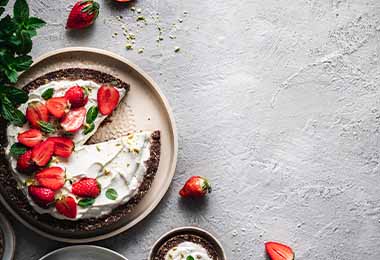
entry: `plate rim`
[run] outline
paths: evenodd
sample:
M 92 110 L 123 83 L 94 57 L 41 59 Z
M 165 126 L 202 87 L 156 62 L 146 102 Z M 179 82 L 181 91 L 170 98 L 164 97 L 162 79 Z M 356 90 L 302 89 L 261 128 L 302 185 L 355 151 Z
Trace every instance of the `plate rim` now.
M 59 248 L 48 253 L 40 258 L 39 259 L 39 260 L 43 260 L 55 254 L 63 251 L 70 250 L 74 248 L 81 248 L 85 249 L 94 248 L 99 249 L 118 256 L 122 258 L 123 259 L 128 260 L 126 257 L 115 251 L 108 248 L 103 247 L 94 245 L 75 245 L 71 246 L 68 246 L 60 248 Z
M 132 228 L 148 216 L 159 204 L 169 189 L 174 177 L 177 164 L 178 154 L 178 134 L 174 116 L 172 109 L 168 101 L 156 82 L 144 71 L 142 69 L 132 62 L 118 54 L 106 50 L 90 47 L 67 47 L 54 50 L 41 55 L 35 59 L 31 67 L 34 66 L 48 58 L 60 54 L 74 52 L 88 52 L 108 56 L 121 62 L 130 67 L 143 77 L 148 82 L 159 97 L 164 106 L 168 116 L 173 135 L 173 157 L 169 172 L 170 181 L 165 185 L 152 204 L 140 215 L 130 222 L 123 226 L 108 233 L 88 238 L 78 238 L 76 239 L 60 237 L 41 230 L 31 224 L 25 220 L 9 205 L 0 193 L 0 201 L 4 206 L 18 221 L 31 230 L 42 236 L 52 240 L 73 244 L 88 243 L 107 239 L 120 234 Z
M 12 260 L 14 257 L 15 252 L 16 240 L 15 234 L 12 226 L 6 216 L 2 213 L 0 213 L 0 223 L 3 235 L 4 250 L 2 257 L 3 260 Z M 8 254 L 9 258 L 5 258 Z

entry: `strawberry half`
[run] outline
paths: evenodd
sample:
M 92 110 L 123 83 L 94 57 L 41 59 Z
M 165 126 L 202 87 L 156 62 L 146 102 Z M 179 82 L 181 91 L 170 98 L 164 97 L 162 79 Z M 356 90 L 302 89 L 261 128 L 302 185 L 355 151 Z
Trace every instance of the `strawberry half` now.
M 31 129 L 19 134 L 18 134 L 17 138 L 19 142 L 29 147 L 33 147 L 41 142 L 43 137 L 42 136 L 42 132 L 39 130 L 35 129 Z
M 44 104 L 40 102 L 36 101 L 28 104 L 28 107 L 26 111 L 26 117 L 30 125 L 34 128 L 39 129 L 40 127 L 38 122 L 41 121 L 47 122 L 48 120 L 48 110 Z
M 53 154 L 54 150 L 54 143 L 48 140 L 46 140 L 41 143 L 33 147 L 32 152 L 32 160 L 39 166 L 45 166 L 50 160 Z
M 19 156 L 17 161 L 17 165 L 16 167 L 18 171 L 23 173 L 26 174 L 30 174 L 36 170 L 38 168 L 32 159 L 32 150 L 28 150 L 23 154 Z
M 98 108 L 100 113 L 103 115 L 107 115 L 111 114 L 118 104 L 120 95 L 118 91 L 115 87 L 108 85 L 104 85 L 99 88 L 97 94 Z
M 77 182 L 72 185 L 72 192 L 73 194 L 81 197 L 85 197 L 96 198 L 100 193 L 100 188 L 99 184 L 96 179 L 92 178 L 83 178 Z
M 295 256 L 293 251 L 289 246 L 275 242 L 269 242 L 265 243 L 265 248 L 268 255 L 270 256 L 271 260 L 294 260 L 294 256 Z
M 69 107 L 69 105 L 68 100 L 64 97 L 54 97 L 47 100 L 46 105 L 47 108 L 50 114 L 57 118 L 61 118 L 67 111 Z
M 43 187 L 48 188 L 54 191 L 61 189 L 64 185 L 65 181 L 65 174 L 64 170 L 60 167 L 49 167 L 39 172 L 35 175 L 35 179 L 38 181 L 39 185 Z
M 69 15 L 67 22 L 66 28 L 69 29 L 81 29 L 89 26 L 93 24 L 97 17 L 99 13 L 99 4 L 96 2 L 92 0 L 79 0 L 73 7 Z
M 56 208 L 59 213 L 69 218 L 76 218 L 77 214 L 77 204 L 74 198 L 70 196 L 65 196 L 67 197 L 63 197 L 57 201 L 56 202 Z
M 88 96 L 86 92 L 82 87 L 78 86 L 73 86 L 67 90 L 65 94 L 65 98 L 70 102 L 72 108 L 77 108 L 86 105 L 86 104 L 88 101 Z
M 47 140 L 54 142 L 55 145 L 54 150 L 54 155 L 62 157 L 67 158 L 71 155 L 73 151 L 75 146 L 74 142 L 70 139 L 65 137 L 49 137 Z
M 79 108 L 73 109 L 71 110 L 62 118 L 61 125 L 65 131 L 70 132 L 75 132 L 79 130 L 82 126 L 84 122 L 86 115 L 86 110 L 83 106 Z
M 44 208 L 48 207 L 48 204 L 54 202 L 55 196 L 55 192 L 50 189 L 38 186 L 32 185 L 28 187 L 28 191 L 29 195 L 35 203 Z
M 184 187 L 180 190 L 180 195 L 183 197 L 202 197 L 211 192 L 211 187 L 207 179 L 203 177 L 199 176 L 193 176 L 185 183 Z

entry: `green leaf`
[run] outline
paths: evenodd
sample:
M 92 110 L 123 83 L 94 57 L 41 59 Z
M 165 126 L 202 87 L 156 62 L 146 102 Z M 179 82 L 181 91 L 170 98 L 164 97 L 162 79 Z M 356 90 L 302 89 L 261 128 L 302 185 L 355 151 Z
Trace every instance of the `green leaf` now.
M 18 79 L 18 74 L 16 70 L 12 69 L 6 69 L 5 71 L 4 69 L 4 74 L 5 74 L 9 81 L 9 82 L 14 83 L 16 83 Z
M 55 132 L 56 129 L 55 128 L 51 123 L 43 121 L 38 121 L 38 125 L 39 125 L 41 130 L 46 133 L 51 133 Z
M 190 256 L 187 256 L 186 260 L 195 260 L 193 256 L 189 255 Z
M 4 13 L 5 9 L 4 7 L 0 7 L 0 16 Z
M 106 193 L 106 197 L 111 200 L 116 200 L 118 196 L 118 194 L 116 190 L 112 188 L 108 188 L 110 189 L 107 189 Z
M 22 55 L 24 56 L 19 56 L 14 59 L 14 63 L 12 67 L 17 71 L 23 71 L 29 69 L 29 68 L 33 62 L 32 57 L 28 55 Z
M 28 32 L 28 31 L 23 30 L 17 34 L 17 36 L 21 42 L 16 51 L 19 54 L 26 54 L 30 52 L 32 48 L 32 42 L 31 37 Z
M 41 97 L 46 100 L 50 99 L 53 95 L 54 91 L 54 90 L 53 88 L 49 88 L 47 89 L 42 93 Z
M 86 123 L 85 128 L 83 132 L 85 135 L 93 131 L 95 127 L 94 123 L 90 123 L 92 124 L 87 124 Z
M 83 208 L 86 208 L 92 206 L 94 204 L 95 200 L 94 198 L 85 198 L 80 200 L 79 199 L 78 205 Z
M 98 110 L 97 106 L 92 106 L 92 108 L 91 106 L 87 112 L 86 117 L 86 123 L 89 124 L 93 123 L 96 118 L 98 114 Z
M 0 0 L 0 6 L 6 6 L 8 4 L 9 0 Z
M 28 20 L 27 24 L 27 28 L 30 29 L 38 29 L 44 26 L 45 24 L 46 26 L 46 22 L 39 18 L 35 17 L 30 17 Z
M 29 7 L 26 0 L 16 0 L 13 11 L 15 20 L 19 22 L 23 22 L 27 20 L 29 17 Z
M 19 110 L 15 108 L 14 104 L 5 96 L 3 96 L 5 95 L 1 96 L 0 113 L 3 117 L 6 120 L 18 126 L 22 126 L 26 121 L 24 114 Z
M 27 147 L 20 143 L 15 143 L 11 146 L 10 150 L 10 154 L 13 156 L 17 157 L 23 154 L 27 151 Z
M 15 87 L 5 87 L 4 90 L 4 92 L 7 97 L 13 104 L 18 105 L 27 102 L 28 98 L 28 93 L 25 91 L 21 89 L 19 89 Z

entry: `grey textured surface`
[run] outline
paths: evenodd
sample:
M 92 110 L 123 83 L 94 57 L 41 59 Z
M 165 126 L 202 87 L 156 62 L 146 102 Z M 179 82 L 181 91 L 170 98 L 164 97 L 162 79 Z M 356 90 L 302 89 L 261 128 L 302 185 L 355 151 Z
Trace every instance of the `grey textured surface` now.
M 117 14 L 131 27 L 136 28 L 135 16 L 131 10 L 104 0 L 100 0 L 102 9 L 96 25 L 86 31 L 65 33 L 64 24 L 70 5 L 73 1 L 31 0 L 32 12 L 45 19 L 48 23 L 35 40 L 34 57 L 50 50 L 68 46 L 91 46 L 113 51 L 131 60 L 140 66 L 156 80 L 166 95 L 174 110 L 179 132 L 180 148 L 176 176 L 168 193 L 154 213 L 129 232 L 96 244 L 116 250 L 132 260 L 146 259 L 151 245 L 163 233 L 174 227 L 195 224 L 216 234 L 223 244 L 231 260 L 266 259 L 262 242 L 269 240 L 281 241 L 293 246 L 298 259 L 329 260 L 378 260 L 380 256 L 380 155 L 379 150 L 380 96 L 380 2 L 376 0 L 281 0 L 199 1 L 139 0 L 134 3 L 144 13 L 159 12 L 165 38 L 158 46 L 155 40 L 158 34 L 157 28 L 151 24 L 142 27 L 137 34 L 136 48 L 144 47 L 144 53 L 138 54 L 136 50 L 127 51 Z M 17 235 L 17 247 L 16 260 L 37 259 L 44 254 L 65 245 L 38 236 L 14 221 Z M 202 203 L 185 203 L 179 200 L 177 193 L 184 181 L 193 174 L 207 175 L 214 185 L 214 193 Z M 169 39 L 169 28 L 177 39 Z M 182 49 L 175 54 L 174 47 L 178 46 Z

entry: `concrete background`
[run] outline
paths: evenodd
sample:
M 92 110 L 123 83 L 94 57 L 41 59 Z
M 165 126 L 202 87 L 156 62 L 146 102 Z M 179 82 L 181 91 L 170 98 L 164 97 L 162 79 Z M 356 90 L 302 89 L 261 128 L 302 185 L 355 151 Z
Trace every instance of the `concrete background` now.
M 70 46 L 89 46 L 109 50 L 124 56 L 140 66 L 156 80 L 172 105 L 178 126 L 180 145 L 178 166 L 175 178 L 168 193 L 154 213 L 129 232 L 96 244 L 116 250 L 132 260 L 146 259 L 151 246 L 161 234 L 177 226 L 195 224 L 207 229 L 219 237 L 231 260 L 265 260 L 264 241 L 273 240 L 284 242 L 293 247 L 298 259 L 329 260 L 380 260 L 380 155 L 379 150 L 380 96 L 380 2 L 376 0 L 279 0 L 202 1 L 140 0 L 134 2 L 135 8 L 141 8 L 148 24 L 138 27 L 135 14 L 129 9 L 131 5 L 118 5 L 106 0 L 100 0 L 101 12 L 95 26 L 85 31 L 66 33 L 64 26 L 68 12 L 74 1 L 31 0 L 32 13 L 45 19 L 48 23 L 35 39 L 33 57 L 54 49 Z M 50 251 L 66 245 L 47 240 L 31 232 L 17 222 L 13 222 L 17 235 L 17 247 L 16 260 L 37 259 Z M 201 204 L 180 202 L 177 193 L 186 179 L 193 174 L 207 175 L 214 185 L 214 193 Z M 135 50 L 127 51 L 121 27 L 124 22 L 137 35 Z M 164 40 L 157 44 L 158 31 L 150 16 L 150 12 L 159 13 Z M 136 50 L 143 47 L 145 52 L 139 54 Z M 182 49 L 174 53 L 176 46 Z

